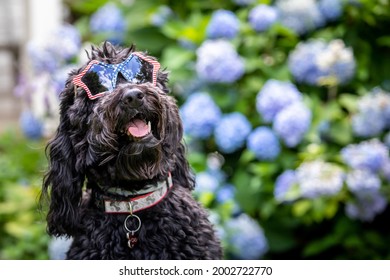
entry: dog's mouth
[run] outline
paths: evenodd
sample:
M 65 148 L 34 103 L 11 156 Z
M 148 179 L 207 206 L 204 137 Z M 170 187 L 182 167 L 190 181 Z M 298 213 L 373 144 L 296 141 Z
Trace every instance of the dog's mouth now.
M 152 130 L 152 126 L 151 121 L 146 119 L 142 114 L 138 114 L 133 118 L 131 119 L 126 128 L 126 134 L 136 139 L 139 139 L 151 134 Z

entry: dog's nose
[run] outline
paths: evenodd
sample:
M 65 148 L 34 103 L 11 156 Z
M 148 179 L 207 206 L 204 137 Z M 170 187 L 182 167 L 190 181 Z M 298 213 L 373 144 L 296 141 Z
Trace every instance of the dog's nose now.
M 144 93 L 140 90 L 136 88 L 131 88 L 133 89 L 127 89 L 125 93 L 124 93 L 122 97 L 122 101 L 127 105 L 133 108 L 135 108 L 141 106 L 143 103 Z

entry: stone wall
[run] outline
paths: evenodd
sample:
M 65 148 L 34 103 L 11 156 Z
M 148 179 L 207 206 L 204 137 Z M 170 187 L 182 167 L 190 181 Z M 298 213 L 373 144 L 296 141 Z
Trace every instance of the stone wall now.
M 20 101 L 14 96 L 13 91 L 17 78 L 17 70 L 20 64 L 21 55 L 20 54 L 21 47 L 25 40 L 26 36 L 26 13 L 27 5 L 29 0 L 1 0 L 0 3 L 0 132 L 9 127 L 16 127 L 20 111 Z

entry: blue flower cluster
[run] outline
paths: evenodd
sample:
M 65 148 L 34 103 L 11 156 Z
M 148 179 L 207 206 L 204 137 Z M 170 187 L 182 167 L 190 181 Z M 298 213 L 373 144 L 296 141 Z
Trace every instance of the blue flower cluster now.
M 247 137 L 251 131 L 252 128 L 250 123 L 244 115 L 238 112 L 234 112 L 223 116 L 217 125 L 214 132 L 216 144 L 221 151 L 227 153 L 231 153 L 235 151 L 244 146 Z
M 266 122 L 273 122 L 273 128 L 277 135 L 283 140 L 287 147 L 294 147 L 301 142 L 311 123 L 311 112 L 302 101 L 302 95 L 292 83 L 288 82 L 283 82 L 275 80 L 268 80 L 258 94 L 256 101 L 256 108 Z
M 252 9 L 249 13 L 249 22 L 253 29 L 259 32 L 265 31 L 273 25 L 278 19 L 278 11 L 275 7 L 267 5 L 261 4 L 262 5 L 258 5 Z
M 73 26 L 69 24 L 64 24 L 54 31 L 53 36 L 52 34 L 51 39 L 48 43 L 48 48 L 56 57 L 61 59 L 67 61 L 75 57 L 79 53 L 81 45 L 81 36 L 78 30 Z
M 345 175 L 341 168 L 333 164 L 327 163 L 321 161 L 305 162 L 300 165 L 296 171 L 288 170 L 284 172 L 277 178 L 274 191 L 275 199 L 282 202 L 289 200 L 288 193 L 294 184 L 299 187 L 300 197 L 307 198 L 313 198 L 325 195 L 329 196 L 337 194 L 342 188 L 344 180 L 348 188 L 355 197 L 353 201 L 348 202 L 345 209 L 347 216 L 353 219 L 359 219 L 363 221 L 371 221 L 375 216 L 383 211 L 387 205 L 387 201 L 380 192 L 381 184 L 379 173 L 386 173 L 390 164 L 387 147 L 376 139 L 372 139 L 361 143 L 357 145 L 349 145 L 341 150 L 341 155 L 346 164 L 352 169 Z
M 294 147 L 298 145 L 302 140 L 307 131 L 309 130 L 311 122 L 311 111 L 301 102 L 296 102 L 282 110 L 276 117 L 274 121 L 273 128 L 277 134 L 284 142 L 287 147 Z
M 274 193 L 275 200 L 281 202 L 285 202 L 291 200 L 288 196 L 289 193 L 292 187 L 297 184 L 296 172 L 293 170 L 288 169 L 288 170 L 283 171 L 277 178 L 275 182 Z
M 388 147 L 377 139 L 372 139 L 356 144 L 351 144 L 342 149 L 341 154 L 343 160 L 351 169 L 347 175 L 346 182 L 348 188 L 356 199 L 348 203 L 345 210 L 347 215 L 351 218 L 355 219 L 359 219 L 363 221 L 371 221 L 375 216 L 383 211 L 387 207 L 387 202 L 381 191 L 381 182 L 380 175 L 387 177 L 390 165 L 390 161 Z
M 116 5 L 112 3 L 107 3 L 107 4 L 98 9 L 90 18 L 90 29 L 93 34 L 99 34 L 104 35 L 107 40 L 114 44 L 121 44 L 123 41 L 126 29 L 126 25 L 125 20 L 120 9 Z
M 248 137 L 247 142 L 247 148 L 254 153 L 257 159 L 262 160 L 273 160 L 279 156 L 280 152 L 280 146 L 278 138 L 275 133 L 271 128 L 264 126 L 258 127 L 252 131 Z
M 254 3 L 255 2 L 257 1 L 255 0 L 233 0 L 233 2 L 240 6 L 247 6 Z
M 288 65 L 290 70 L 296 81 L 309 84 L 310 85 L 332 85 L 345 84 L 351 80 L 355 73 L 356 64 L 351 47 L 347 48 L 342 40 L 334 40 L 328 43 L 320 39 L 314 39 L 307 42 L 303 42 L 299 43 L 289 56 Z
M 340 192 L 343 186 L 345 175 L 342 169 L 338 166 L 332 163 L 321 161 L 323 160 L 315 160 L 308 162 L 304 162 L 297 168 L 296 173 L 296 179 L 299 186 L 300 192 L 301 197 L 308 198 L 315 198 L 321 196 L 331 196 L 335 195 Z
M 232 11 L 224 10 L 218 10 L 213 13 L 209 23 L 206 30 L 207 37 L 212 39 L 221 38 L 225 38 L 230 39 L 235 38 L 239 31 L 239 21 L 236 15 Z
M 351 202 L 347 203 L 345 210 L 347 216 L 352 219 L 358 219 L 365 222 L 369 222 L 373 220 L 375 216 L 383 212 L 386 208 L 388 203 L 386 199 L 383 195 L 378 192 L 368 193 L 369 194 L 361 195 L 357 196 L 356 200 Z
M 168 19 L 173 15 L 173 12 L 170 7 L 165 5 L 162 5 L 157 8 L 156 12 L 152 14 L 151 18 L 151 22 L 154 26 L 158 26 L 159 27 L 163 26 Z
M 298 90 L 295 85 L 289 82 L 285 82 L 271 79 L 267 81 L 259 92 L 256 98 L 256 108 L 259 113 L 262 117 L 265 122 L 269 123 L 273 121 L 275 117 L 281 110 L 290 105 L 296 102 L 301 101 L 302 95 Z
M 198 194 L 204 193 L 206 192 L 213 193 L 216 191 L 220 184 L 220 182 L 216 176 L 210 172 L 206 171 L 203 171 L 196 174 L 196 180 L 195 193 Z
M 343 11 L 343 5 L 342 0 L 320 0 L 318 3 L 319 10 L 320 10 L 322 14 L 326 19 L 330 21 L 338 19 L 342 15 Z
M 28 42 L 27 50 L 34 72 L 38 74 L 44 72 L 52 74 L 62 66 L 65 63 L 78 55 L 81 45 L 81 36 L 77 29 L 71 25 L 66 24 L 57 28 L 50 36 L 50 40 L 46 41 L 43 43 L 35 41 Z M 61 44 L 61 48 L 57 47 Z
M 244 73 L 244 61 L 238 54 L 230 42 L 220 39 L 218 40 L 207 40 L 198 48 L 197 52 L 196 71 L 199 77 L 206 82 L 217 83 L 232 83 L 239 79 Z
M 56 57 L 51 51 L 50 49 L 35 41 L 30 41 L 27 45 L 27 51 L 29 59 L 30 59 L 32 68 L 35 73 L 40 73 L 45 72 L 49 73 L 53 72 L 58 69 L 60 65 L 59 61 Z
M 341 155 L 343 160 L 350 168 L 355 169 L 366 169 L 372 172 L 378 172 L 382 169 L 384 165 L 388 160 L 389 156 L 389 152 L 387 147 L 381 142 L 377 139 L 372 139 L 370 140 L 364 141 L 358 144 L 351 144 L 345 147 L 341 151 Z
M 209 137 L 213 132 L 216 125 L 220 120 L 221 116 L 221 112 L 219 108 L 208 94 L 203 92 L 198 92 L 190 95 L 186 101 L 181 107 L 180 111 L 181 117 L 183 122 L 184 130 L 188 135 L 201 139 L 205 139 Z
M 338 19 L 342 15 L 343 9 L 343 0 L 322 0 L 318 1 L 314 0 L 277 0 L 275 4 L 276 8 L 279 10 L 281 23 L 285 26 L 291 29 L 300 35 L 304 34 L 324 25 L 328 21 L 332 21 Z
M 31 139 L 38 139 L 42 137 L 43 131 L 43 125 L 42 121 L 37 119 L 33 114 L 31 111 L 23 111 L 20 117 L 20 124 L 22 131 L 26 137 L 30 138 Z
M 217 190 L 216 195 L 216 201 L 221 204 L 228 202 L 234 202 L 234 201 L 236 190 L 235 186 L 231 184 L 224 184 Z
M 381 185 L 381 181 L 378 175 L 366 169 L 353 169 L 347 174 L 346 181 L 348 189 L 352 192 L 359 195 L 360 194 L 372 192 L 376 192 L 380 189 Z
M 282 24 L 287 27 L 291 29 L 300 35 L 319 27 L 322 27 L 325 23 L 324 18 L 315 0 L 278 0 L 275 4 L 278 9 L 280 13 L 280 19 Z
M 370 137 L 377 136 L 381 133 L 386 129 L 390 127 L 390 94 L 378 88 L 377 88 L 368 94 L 363 96 L 358 102 L 358 111 L 352 118 L 352 127 L 353 131 L 356 136 L 365 137 Z
M 226 225 L 227 237 L 227 243 L 233 247 L 232 250 L 233 258 L 236 259 L 248 260 L 251 259 L 260 259 L 269 249 L 267 240 L 262 229 L 257 222 L 244 213 L 228 221 Z
M 32 41 L 28 42 L 27 47 L 28 58 L 33 71 L 28 75 L 30 79 L 20 79 L 16 89 L 16 94 L 25 101 L 25 108 L 20 117 L 20 126 L 26 137 L 36 139 L 50 135 L 54 132 L 58 123 L 58 117 L 59 93 L 63 90 L 69 71 L 69 66 L 70 62 L 77 58 L 81 45 L 81 36 L 77 29 L 73 26 L 68 24 L 64 24 L 53 30 L 45 41 Z

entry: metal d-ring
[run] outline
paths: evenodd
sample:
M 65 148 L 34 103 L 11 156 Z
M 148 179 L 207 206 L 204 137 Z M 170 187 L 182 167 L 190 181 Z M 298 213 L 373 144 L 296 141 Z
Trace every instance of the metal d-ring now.
M 139 217 L 136 215 L 132 214 L 127 216 L 124 222 L 124 226 L 127 231 L 132 233 L 133 234 L 138 231 L 141 227 L 141 221 Z M 129 218 L 135 218 L 137 220 L 138 224 L 138 227 L 137 225 L 136 229 L 130 229 L 128 228 L 127 223 Z
M 133 207 L 131 201 L 129 203 L 129 213 L 130 213 L 126 218 L 124 222 L 124 226 L 127 231 L 132 233 L 133 234 L 139 230 L 141 226 L 141 221 L 139 217 L 137 215 L 133 214 Z M 138 227 L 137 225 L 136 229 L 129 229 L 127 225 L 129 218 L 135 218 L 138 222 Z

